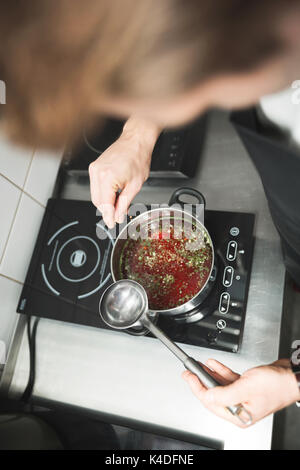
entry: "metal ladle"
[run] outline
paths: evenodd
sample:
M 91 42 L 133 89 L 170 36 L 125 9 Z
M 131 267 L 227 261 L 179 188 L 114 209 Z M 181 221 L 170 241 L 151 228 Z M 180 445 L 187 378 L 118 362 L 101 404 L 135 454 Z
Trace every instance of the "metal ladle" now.
M 138 283 L 132 280 L 120 280 L 109 286 L 103 294 L 100 300 L 100 315 L 105 324 L 115 329 L 126 329 L 135 326 L 143 325 L 171 351 L 183 364 L 186 369 L 190 371 L 198 377 L 205 387 L 210 388 L 222 385 L 209 374 L 208 369 L 204 364 L 198 362 L 193 358 L 189 356 L 169 338 L 151 321 L 148 315 L 148 299 L 147 294 L 143 287 Z M 240 404 L 236 405 L 227 407 L 231 414 L 237 417 L 244 425 L 248 425 L 252 423 L 252 418 L 249 412 Z

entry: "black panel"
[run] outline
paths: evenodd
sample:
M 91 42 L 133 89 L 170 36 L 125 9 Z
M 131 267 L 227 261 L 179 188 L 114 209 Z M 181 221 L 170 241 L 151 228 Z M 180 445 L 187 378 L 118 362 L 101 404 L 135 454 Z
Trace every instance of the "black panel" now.
M 206 116 L 204 115 L 189 125 L 178 129 L 163 131 L 158 139 L 153 152 L 150 173 L 150 177 L 163 177 L 192 178 L 195 174 L 202 150 L 206 127 Z M 120 121 L 113 119 L 109 119 L 103 123 L 99 123 L 99 132 L 94 131 L 88 134 L 84 131 L 74 147 L 69 147 L 65 154 L 64 158 L 67 171 L 71 174 L 81 174 L 88 171 L 88 166 L 92 162 L 108 148 L 112 143 L 118 139 L 123 129 L 124 121 Z

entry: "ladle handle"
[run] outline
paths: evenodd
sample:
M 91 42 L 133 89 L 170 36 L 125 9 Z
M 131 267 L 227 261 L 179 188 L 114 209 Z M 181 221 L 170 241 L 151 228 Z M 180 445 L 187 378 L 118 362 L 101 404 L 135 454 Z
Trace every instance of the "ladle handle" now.
M 157 338 L 180 360 L 183 364 L 188 358 L 188 355 L 176 344 L 158 327 L 150 320 L 148 316 L 145 316 L 141 321 L 146 328 Z
M 208 368 L 203 364 L 198 362 L 193 358 L 191 357 L 187 357 L 187 359 L 184 363 L 185 368 L 190 371 L 198 377 L 206 388 L 212 388 L 220 385 L 220 383 L 212 377 L 212 375 L 208 372 Z
M 197 362 L 194 358 L 190 357 L 159 328 L 150 320 L 148 316 L 144 316 L 142 322 L 160 341 L 164 343 L 171 352 L 182 362 L 186 369 L 190 371 L 198 377 L 205 387 L 212 388 L 222 384 L 212 377 L 211 372 L 204 364 Z M 243 425 L 248 425 L 252 423 L 252 415 L 244 408 L 242 404 L 235 405 L 226 407 L 230 413 L 238 418 Z
M 198 377 L 205 387 L 212 388 L 218 386 L 222 384 L 215 379 L 210 375 L 209 370 L 204 364 L 197 362 L 193 357 L 188 357 L 184 363 L 185 368 L 190 371 Z M 244 408 L 242 404 L 230 406 L 225 407 L 231 414 L 235 416 L 241 421 L 243 425 L 250 425 L 252 422 L 252 417 L 250 413 Z

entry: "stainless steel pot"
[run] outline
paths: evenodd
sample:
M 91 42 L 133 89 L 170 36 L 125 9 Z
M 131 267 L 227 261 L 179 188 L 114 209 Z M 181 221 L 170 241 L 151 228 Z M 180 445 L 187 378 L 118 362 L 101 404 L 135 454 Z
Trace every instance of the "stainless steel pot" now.
M 137 232 L 136 228 L 146 224 L 151 224 L 152 221 L 163 220 L 164 218 L 173 219 L 181 219 L 190 224 L 192 224 L 204 234 L 211 248 L 212 256 L 210 271 L 207 279 L 201 290 L 192 298 L 186 302 L 176 307 L 165 310 L 149 310 L 150 315 L 157 313 L 171 316 L 175 316 L 187 313 L 202 303 L 212 289 L 215 279 L 216 268 L 215 264 L 214 247 L 210 236 L 207 230 L 201 222 L 194 215 L 180 208 L 170 207 L 176 204 L 182 206 L 183 204 L 180 198 L 184 195 L 189 195 L 195 197 L 199 203 L 205 207 L 205 197 L 199 192 L 192 188 L 180 188 L 174 192 L 169 201 L 169 207 L 150 210 L 143 213 L 136 217 L 125 226 L 117 238 L 111 256 L 111 271 L 113 280 L 117 281 L 121 279 L 120 270 L 120 257 L 127 239 L 126 235 Z

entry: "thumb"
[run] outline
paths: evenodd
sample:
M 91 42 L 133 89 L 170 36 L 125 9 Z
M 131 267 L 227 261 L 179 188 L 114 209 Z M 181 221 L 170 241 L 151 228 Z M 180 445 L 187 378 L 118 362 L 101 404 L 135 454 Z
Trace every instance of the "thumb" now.
M 204 399 L 207 404 L 213 404 L 222 406 L 226 406 L 235 405 L 249 400 L 249 384 L 247 385 L 246 381 L 242 377 L 237 380 L 229 385 L 216 387 L 208 390 L 205 394 Z

